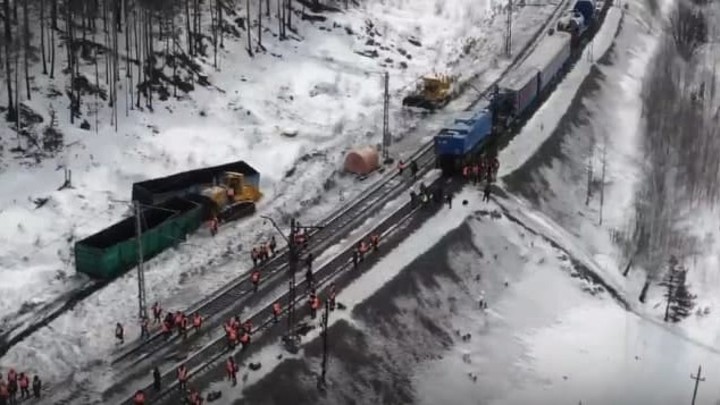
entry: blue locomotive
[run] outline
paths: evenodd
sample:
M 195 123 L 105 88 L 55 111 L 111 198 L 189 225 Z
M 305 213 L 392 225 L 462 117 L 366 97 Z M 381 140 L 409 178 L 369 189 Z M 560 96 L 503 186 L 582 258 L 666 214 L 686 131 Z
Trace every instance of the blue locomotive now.
M 571 60 L 574 52 L 580 50 L 584 39 L 595 31 L 587 28 L 593 27 L 599 13 L 595 0 L 576 0 L 566 19 L 560 19 L 557 32 L 552 30 L 539 42 L 534 50 L 496 85 L 490 103 L 475 113 L 470 113 L 455 119 L 452 125 L 441 130 L 434 138 L 434 147 L 438 166 L 447 174 L 454 173 L 466 163 L 476 159 L 492 139 L 512 129 L 531 114 L 560 78 Z

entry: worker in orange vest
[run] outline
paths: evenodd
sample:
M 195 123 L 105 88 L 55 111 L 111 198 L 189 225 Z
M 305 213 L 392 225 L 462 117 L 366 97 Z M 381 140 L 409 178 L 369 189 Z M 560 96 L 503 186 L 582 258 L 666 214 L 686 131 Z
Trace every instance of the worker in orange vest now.
M 186 389 L 189 376 L 187 366 L 183 363 L 177 370 L 177 376 L 179 384 L 179 388 L 182 390 Z
M 236 346 L 237 342 L 237 331 L 235 328 L 231 327 L 227 327 L 226 330 L 227 337 L 228 341 L 228 345 L 231 350 Z
M 180 330 L 183 338 L 184 340 L 187 336 L 188 324 L 188 319 L 186 315 L 181 313 Z
M 135 394 L 133 398 L 133 401 L 134 405 L 145 405 L 145 395 L 143 391 L 142 390 L 138 390 Z
M 196 332 L 200 332 L 199 331 L 202 325 L 203 320 L 201 315 L 197 312 L 193 314 L 193 327 Z
M 260 279 L 260 271 L 256 269 L 252 272 L 251 277 L 251 281 L 253 285 L 253 289 L 256 293 L 258 290 Z
M 379 235 L 375 233 L 374 233 L 370 235 L 370 240 L 373 250 L 377 251 L 378 250 L 379 240 Z
M 240 342 L 242 345 L 242 350 L 246 350 L 250 343 L 250 335 L 247 331 L 243 331 L 243 332 L 240 338 Z
M 8 386 L 5 382 L 1 381 L 0 382 L 0 404 L 6 405 L 8 401 L 10 396 Z
M 280 302 L 275 302 L 272 307 L 273 312 L 274 322 L 277 323 L 279 319 L 278 319 L 280 315 L 282 312 L 282 308 Z
M 141 321 L 141 339 L 145 339 L 150 337 L 149 326 L 149 320 L 147 317 L 143 317 Z
M 21 398 L 28 398 L 30 397 L 29 386 L 29 377 L 23 372 L 21 372 L 18 380 L 21 394 Z
M 219 223 L 217 217 L 213 217 L 210 222 L 210 228 L 211 234 L 213 237 L 217 234 L 218 230 Z
M 358 248 L 360 261 L 361 263 L 364 259 L 365 252 L 366 254 L 368 250 L 368 246 L 367 244 L 364 240 L 359 243 Z
M 405 169 L 405 164 L 403 160 L 401 160 L 403 159 L 399 160 L 397 166 L 399 176 L 403 174 L 404 167 Z
M 203 401 L 202 397 L 197 390 L 193 389 L 192 389 L 189 397 L 189 401 L 191 405 L 202 405 L 202 401 Z
M 316 293 L 312 292 L 310 295 L 308 304 L 309 304 L 311 311 L 311 315 L 312 319 L 315 319 L 317 314 L 317 310 L 318 310 L 321 304 L 320 300 Z
M 162 325 L 161 326 L 161 332 L 164 336 L 166 340 L 170 338 L 172 332 L 171 330 L 170 323 L 167 321 L 163 321 Z
M 226 373 L 229 379 L 232 380 L 232 384 L 234 387 L 237 383 L 237 380 L 236 375 L 239 369 L 237 365 L 232 356 L 230 356 L 227 361 L 226 364 Z
M 155 302 L 152 307 L 152 311 L 154 319 L 154 323 L 160 323 L 161 321 L 162 310 L 158 302 Z
M 247 333 L 252 333 L 252 323 L 250 319 L 249 319 L 245 321 L 242 326 L 244 331 Z

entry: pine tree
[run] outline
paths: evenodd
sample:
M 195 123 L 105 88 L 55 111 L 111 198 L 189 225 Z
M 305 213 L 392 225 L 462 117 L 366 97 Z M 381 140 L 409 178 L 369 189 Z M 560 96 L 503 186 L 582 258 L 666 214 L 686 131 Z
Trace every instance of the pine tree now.
M 685 318 L 690 315 L 695 305 L 695 296 L 690 293 L 687 287 L 686 280 L 687 270 L 681 267 L 677 272 L 676 277 L 677 279 L 675 293 L 670 308 L 670 317 L 673 322 L 677 322 Z

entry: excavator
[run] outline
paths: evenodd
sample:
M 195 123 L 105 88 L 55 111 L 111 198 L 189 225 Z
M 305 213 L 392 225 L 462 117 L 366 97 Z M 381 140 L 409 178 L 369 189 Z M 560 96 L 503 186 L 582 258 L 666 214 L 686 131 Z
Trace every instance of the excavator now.
M 235 172 L 224 172 L 220 184 L 211 186 L 202 190 L 200 194 L 210 202 L 210 214 L 215 217 L 221 222 L 231 221 L 247 215 L 252 214 L 255 210 L 255 204 L 262 196 L 262 194 L 257 186 L 246 181 L 243 174 Z
M 434 74 L 422 77 L 415 90 L 403 99 L 403 106 L 423 108 L 424 109 L 433 110 L 444 107 L 448 103 L 452 97 L 454 89 L 453 88 L 454 80 L 451 76 Z

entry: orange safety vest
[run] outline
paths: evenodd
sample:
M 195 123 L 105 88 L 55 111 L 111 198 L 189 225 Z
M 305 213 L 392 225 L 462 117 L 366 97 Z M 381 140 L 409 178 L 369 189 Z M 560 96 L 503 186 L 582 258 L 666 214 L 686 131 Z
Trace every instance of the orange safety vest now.
M 21 388 L 28 388 L 29 384 L 29 380 L 27 376 L 23 376 L 20 380 L 19 384 Z
M 240 341 L 243 345 L 248 344 L 250 340 L 250 335 L 246 332 L 241 336 Z
M 236 342 L 237 340 L 237 333 L 235 329 L 230 329 L 229 332 L 229 338 L 231 342 Z
M 317 296 L 312 300 L 311 305 L 312 309 L 316 309 L 315 310 L 319 309 L 321 303 L 319 298 Z
M 226 369 L 227 373 L 232 375 L 236 373 L 236 364 L 233 362 L 229 360 L 228 360 L 226 364 Z
M 256 271 L 252 273 L 251 278 L 252 283 L 258 284 L 260 277 L 260 272 L 258 271 Z
M 170 330 L 170 328 L 167 322 L 163 322 L 162 325 L 162 332 L 164 333 L 168 333 Z
M 14 369 L 11 369 L 8 373 L 7 377 L 8 379 L 8 383 L 12 381 L 15 381 L 17 378 L 16 371 L 15 373 Z
M 9 393 L 7 385 L 4 383 L 0 383 L 0 398 L 6 399 L 9 398 Z
M 187 380 L 188 376 L 188 371 L 186 367 L 182 366 L 179 368 L 178 369 L 178 378 L 180 381 L 184 381 Z
M 274 303 L 273 306 L 273 312 L 275 315 L 279 315 L 282 311 L 280 303 Z
M 143 393 L 141 392 L 139 392 L 135 394 L 134 399 L 134 404 L 137 405 L 143 405 L 145 402 L 145 397 Z
M 202 318 L 200 315 L 196 315 L 193 319 L 193 326 L 196 328 L 200 328 L 202 324 Z
M 360 252 L 363 253 L 367 252 L 368 248 L 367 244 L 363 241 L 360 245 Z

